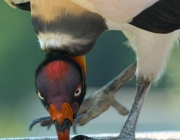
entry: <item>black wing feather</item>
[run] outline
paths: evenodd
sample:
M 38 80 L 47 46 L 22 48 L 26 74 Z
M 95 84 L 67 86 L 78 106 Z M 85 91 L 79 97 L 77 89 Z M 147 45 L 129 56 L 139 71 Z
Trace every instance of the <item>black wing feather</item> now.
M 31 11 L 30 2 L 28 2 L 26 3 L 14 4 L 14 5 L 20 9 L 28 11 Z
M 134 17 L 132 22 L 130 22 L 130 24 L 145 30 L 156 33 L 169 33 L 174 31 L 178 29 L 180 29 L 180 0 L 161 0 L 159 1 L 150 7 L 146 9 L 138 15 L 135 17 Z

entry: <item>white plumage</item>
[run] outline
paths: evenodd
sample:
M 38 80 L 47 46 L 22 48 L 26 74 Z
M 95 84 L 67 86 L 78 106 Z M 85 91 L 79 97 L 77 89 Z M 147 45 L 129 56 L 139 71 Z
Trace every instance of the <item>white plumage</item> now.
M 157 2 L 159 0 L 135 0 L 137 1 L 129 0 L 70 0 L 77 4 L 93 12 L 97 13 L 101 15 L 106 19 L 108 19 L 115 22 L 121 23 L 121 24 L 130 22 L 133 18 L 145 9 Z
M 76 43 L 80 43 L 78 44 L 84 45 L 90 42 L 90 41 L 83 38 L 78 39 L 74 38 L 71 36 L 64 34 L 59 34 L 61 35 L 55 34 L 46 34 L 40 33 L 38 36 L 41 49 L 44 50 L 48 50 L 50 45 L 51 47 L 54 46 L 54 49 L 57 48 L 61 46 L 69 46 L 69 49 L 73 50 L 73 47 L 71 47 L 71 44 Z
M 149 78 L 151 82 L 154 82 L 158 80 L 164 72 L 168 58 L 173 47 L 175 42 L 178 40 L 179 34 L 179 30 L 173 32 L 168 34 L 158 34 L 149 32 L 138 28 L 129 24 L 128 23 L 132 21 L 135 16 L 136 16 L 145 9 L 149 7 L 158 1 L 159 0 L 136 0 L 138 1 L 130 0 L 76 0 L 70 0 L 77 4 L 81 6 L 99 14 L 103 16 L 106 20 L 107 25 L 109 30 L 121 30 L 125 34 L 129 41 L 130 46 L 133 48 L 136 53 L 137 62 L 137 66 L 136 75 L 143 75 L 145 79 L 146 78 Z
M 127 23 L 132 21 L 134 17 L 147 8 L 151 6 L 159 0 L 139 0 L 135 1 L 131 0 L 77 0 L 70 0 L 73 2 L 91 11 L 99 14 L 104 17 L 109 30 L 121 30 L 125 34 L 129 41 L 130 46 L 135 50 L 137 58 L 137 66 L 136 75 L 142 75 L 146 78 L 149 78 L 152 83 L 158 80 L 164 72 L 168 58 L 173 47 L 179 36 L 179 30 L 173 32 L 168 34 L 162 34 L 152 33 L 138 28 Z M 62 44 L 67 44 L 73 42 L 80 42 L 82 43 L 86 40 L 80 40 L 74 39 L 70 36 L 65 38 L 61 35 L 57 36 L 55 34 L 52 40 L 52 35 L 49 36 L 41 34 L 43 35 L 39 35 L 39 41 L 43 50 L 43 46 L 49 46 L 43 44 L 50 44 L 52 47 L 54 43 L 56 47 L 57 46 Z M 16 4 L 25 3 L 30 1 L 28 0 L 6 0 L 6 2 Z
M 5 0 L 6 3 L 13 8 L 15 8 L 14 4 L 19 4 L 29 2 L 31 0 Z
M 29 2 L 31 0 L 5 0 L 5 1 L 13 4 L 17 4 Z
M 144 100 L 149 90 L 150 86 L 160 78 L 165 70 L 167 62 L 174 45 L 178 40 L 180 32 L 178 29 L 180 28 L 180 17 L 178 12 L 180 8 L 178 0 L 146 0 L 70 0 L 74 3 L 92 12 L 100 15 L 103 17 L 108 28 L 108 30 L 121 30 L 125 34 L 129 41 L 129 44 L 133 49 L 136 53 L 137 65 L 136 71 L 137 83 L 137 88 L 135 100 L 128 118 L 120 134 L 117 138 L 123 140 L 130 140 L 135 138 L 135 133 L 136 125 L 141 108 Z M 78 38 L 72 38 L 73 32 L 70 36 L 62 34 L 57 35 L 56 33 L 50 34 L 46 33 L 44 34 L 38 33 L 39 40 L 42 48 L 48 46 L 62 46 L 62 44 L 68 45 L 72 43 L 78 43 L 80 42 L 86 44 L 89 40 L 90 37 L 86 40 Z M 29 2 L 29 0 L 6 0 L 7 3 L 19 4 Z M 177 16 L 172 17 L 175 13 Z M 148 31 L 155 31 L 153 33 Z M 139 16 L 141 18 L 135 18 Z M 161 33 L 167 33 L 165 34 L 159 34 Z M 135 21 L 133 20 L 138 19 Z
M 138 1 L 130 0 L 75 0 L 71 0 L 77 4 L 103 16 L 106 20 L 107 25 L 110 30 L 122 30 L 127 37 L 129 41 L 130 46 L 133 48 L 136 53 L 137 65 L 136 71 L 137 83 L 136 95 L 131 111 L 125 124 L 122 129 L 120 134 L 116 139 L 120 138 L 122 140 L 130 140 L 135 139 L 135 132 L 136 126 L 142 105 L 152 83 L 157 81 L 162 75 L 165 70 L 168 59 L 175 42 L 179 40 L 178 39 L 180 32 L 179 30 L 177 30 L 167 34 L 163 34 L 153 33 L 143 30 L 129 24 L 133 19 L 135 17 L 139 14 L 144 10 L 156 3 L 159 0 L 136 0 Z M 169 19 L 169 14 L 166 19 Z M 86 4 L 89 3 L 89 6 Z
M 155 82 L 160 78 L 164 71 L 166 67 L 166 64 L 170 54 L 175 42 L 178 41 L 179 34 L 179 30 L 173 32 L 168 34 L 159 34 L 148 32 L 144 30 L 142 30 L 131 25 L 127 24 L 123 26 L 123 30 L 129 41 L 131 47 L 135 50 L 136 54 L 137 64 L 136 76 L 139 77 L 137 76 L 143 75 L 145 79 L 148 78 L 151 82 Z

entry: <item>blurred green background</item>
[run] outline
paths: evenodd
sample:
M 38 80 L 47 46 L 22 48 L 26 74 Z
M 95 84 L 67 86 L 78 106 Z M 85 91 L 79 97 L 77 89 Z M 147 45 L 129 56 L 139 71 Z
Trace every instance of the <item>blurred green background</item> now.
M 55 135 L 55 131 L 46 132 L 46 129 L 40 130 L 41 128 L 37 128 L 32 132 L 28 132 L 28 125 L 33 118 L 48 115 L 36 96 L 34 82 L 34 73 L 39 63 L 44 59 L 45 53 L 40 49 L 38 40 L 32 28 L 31 23 L 30 13 L 22 11 L 18 9 L 13 9 L 7 5 L 4 1 L 0 0 L 0 5 L 0 137 L 13 137 L 30 136 L 51 135 Z M 102 86 L 112 79 L 128 66 L 135 61 L 135 55 L 132 49 L 125 46 L 123 43 L 127 41 L 121 32 L 115 31 L 111 31 L 103 33 L 100 37 L 92 51 L 87 56 L 87 84 L 88 88 L 93 87 L 100 87 Z M 156 87 L 157 88 L 170 88 L 172 92 L 179 93 L 180 67 L 178 60 L 179 60 L 179 51 L 177 48 L 173 53 L 173 54 L 168 64 L 168 68 L 165 74 Z M 128 84 L 125 88 L 135 88 L 135 79 Z

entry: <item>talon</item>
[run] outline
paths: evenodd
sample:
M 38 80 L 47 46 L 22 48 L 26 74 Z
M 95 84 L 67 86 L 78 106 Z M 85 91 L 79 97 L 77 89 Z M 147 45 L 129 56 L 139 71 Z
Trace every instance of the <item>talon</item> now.
M 122 115 L 128 115 L 129 113 L 129 111 L 126 107 L 119 103 L 114 99 L 111 105 L 113 107 Z
M 76 134 L 77 134 L 77 125 L 76 121 L 75 121 L 72 127 L 73 133 Z
M 77 124 L 81 126 L 87 123 L 101 114 L 107 110 L 111 106 L 113 106 L 120 114 L 125 115 L 129 114 L 129 112 L 124 106 L 119 103 L 114 99 L 114 95 L 119 89 L 133 78 L 135 74 L 136 64 L 136 62 L 133 64 L 124 71 L 111 81 L 100 89 L 96 91 L 83 101 L 83 102 L 77 114 L 80 114 L 78 118 L 77 118 L 75 122 L 76 122 L 73 126 L 73 131 L 75 134 L 77 133 L 76 128 L 77 128 Z
M 48 131 L 49 129 L 53 123 L 50 117 L 48 115 L 47 117 L 43 117 L 37 118 L 32 121 L 29 126 L 29 131 L 31 131 L 34 125 L 37 125 L 35 124 L 40 123 L 41 126 L 46 127 L 47 126 Z

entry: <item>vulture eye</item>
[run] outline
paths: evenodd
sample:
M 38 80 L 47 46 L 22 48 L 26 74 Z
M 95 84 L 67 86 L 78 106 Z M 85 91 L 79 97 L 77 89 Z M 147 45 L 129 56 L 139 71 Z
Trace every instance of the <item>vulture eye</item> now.
M 78 88 L 77 89 L 74 94 L 75 97 L 78 97 L 81 93 L 81 88 L 80 87 Z
M 42 97 L 40 92 L 39 91 L 38 89 L 38 95 L 41 100 L 44 100 L 44 97 Z

